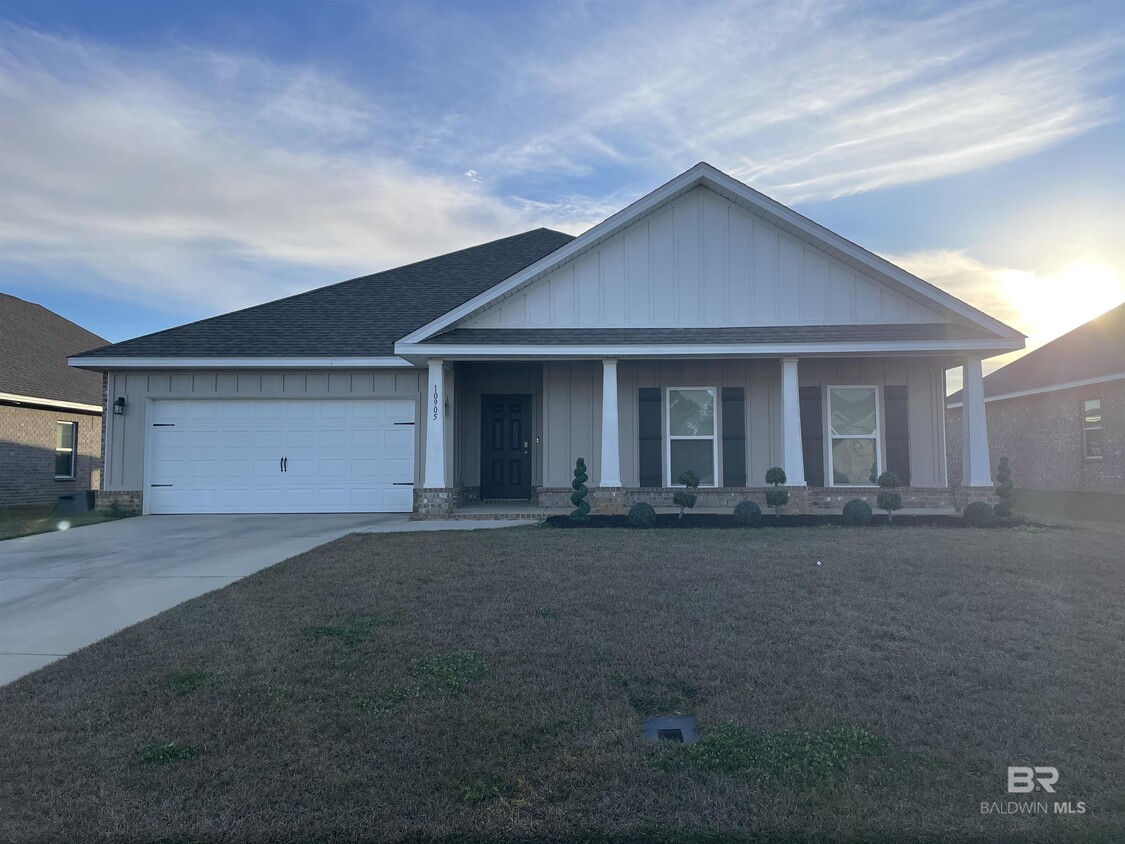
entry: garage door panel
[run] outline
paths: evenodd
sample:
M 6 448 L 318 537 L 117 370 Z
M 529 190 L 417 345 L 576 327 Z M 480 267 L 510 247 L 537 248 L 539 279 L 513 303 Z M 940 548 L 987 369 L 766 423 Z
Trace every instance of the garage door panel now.
M 293 400 L 159 400 L 152 403 L 147 498 L 152 513 L 277 512 L 409 512 L 413 506 L 414 425 L 394 425 L 395 421 L 413 421 L 415 404 L 408 400 Z M 282 471 L 282 457 L 288 458 Z

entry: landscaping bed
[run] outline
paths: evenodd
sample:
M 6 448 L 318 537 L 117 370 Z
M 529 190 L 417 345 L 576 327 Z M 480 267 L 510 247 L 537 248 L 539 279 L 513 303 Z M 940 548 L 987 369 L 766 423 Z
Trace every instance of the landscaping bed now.
M 681 518 L 677 513 L 662 513 L 656 515 L 655 529 L 749 529 L 730 514 L 696 513 L 688 512 Z M 893 521 L 889 521 L 886 515 L 873 515 L 869 527 L 905 527 L 971 528 L 975 527 L 960 515 L 923 515 L 903 514 L 894 516 Z M 829 514 L 785 514 L 777 515 L 762 513 L 760 528 L 801 528 L 830 526 L 853 527 L 845 524 L 841 515 Z M 565 515 L 553 515 L 546 518 L 543 523 L 552 528 L 629 528 L 628 517 L 624 514 L 595 514 L 578 521 Z M 1046 529 L 1049 525 L 1016 519 L 997 519 L 982 527 L 995 529 L 1000 528 L 1026 527 Z

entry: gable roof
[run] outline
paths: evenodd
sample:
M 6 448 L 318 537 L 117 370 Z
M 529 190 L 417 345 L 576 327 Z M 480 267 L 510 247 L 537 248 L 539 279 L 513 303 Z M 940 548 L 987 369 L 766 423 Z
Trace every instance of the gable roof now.
M 358 278 L 82 353 L 80 365 L 96 365 L 99 358 L 141 357 L 240 358 L 277 357 L 377 357 L 393 355 L 394 341 L 570 241 L 572 235 L 541 228 L 426 260 Z
M 1112 376 L 1125 377 L 1125 302 L 1115 308 L 1052 341 L 988 375 L 983 380 L 985 398 L 1043 391 L 1054 387 L 1098 380 L 1109 380 Z M 947 404 L 960 404 L 963 392 L 959 391 L 947 397 Z
M 104 339 L 40 305 L 0 292 L 0 394 L 102 407 L 102 380 L 99 374 L 75 370 L 67 366 L 67 357 L 91 346 L 106 343 Z
M 569 243 L 492 288 L 456 307 L 400 340 L 403 352 L 412 352 L 427 339 L 456 327 L 495 303 L 515 294 L 567 263 L 595 248 L 637 221 L 699 186 L 706 187 L 797 239 L 815 247 L 832 258 L 859 271 L 905 296 L 957 323 L 983 329 L 994 338 L 1013 341 L 1011 348 L 1021 348 L 1024 335 L 990 316 L 814 222 L 704 162 L 700 162 L 689 170 L 595 226 Z

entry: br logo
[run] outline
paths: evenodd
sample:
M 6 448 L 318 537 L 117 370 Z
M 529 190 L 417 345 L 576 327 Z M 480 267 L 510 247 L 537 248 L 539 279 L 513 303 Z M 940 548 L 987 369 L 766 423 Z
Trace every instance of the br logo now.
M 1049 793 L 1055 793 L 1054 784 L 1059 780 L 1059 774 L 1057 768 L 1042 766 L 1031 767 L 1025 766 L 1009 766 L 1008 770 L 1008 793 L 1027 793 L 1035 791 L 1037 784 Z

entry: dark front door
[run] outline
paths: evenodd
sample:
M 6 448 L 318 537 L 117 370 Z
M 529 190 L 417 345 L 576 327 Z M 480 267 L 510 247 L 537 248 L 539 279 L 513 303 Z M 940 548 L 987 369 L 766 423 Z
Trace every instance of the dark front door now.
M 481 499 L 531 499 L 531 395 L 484 395 L 482 399 L 482 432 Z

